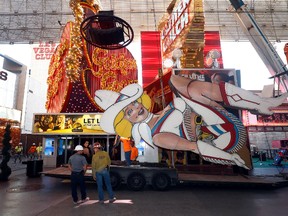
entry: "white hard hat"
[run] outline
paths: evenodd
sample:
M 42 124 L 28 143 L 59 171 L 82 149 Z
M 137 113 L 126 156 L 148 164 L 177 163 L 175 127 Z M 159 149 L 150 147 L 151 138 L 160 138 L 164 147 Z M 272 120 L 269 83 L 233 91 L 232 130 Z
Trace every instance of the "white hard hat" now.
M 75 148 L 75 151 L 79 151 L 83 150 L 83 147 L 81 145 L 77 145 Z

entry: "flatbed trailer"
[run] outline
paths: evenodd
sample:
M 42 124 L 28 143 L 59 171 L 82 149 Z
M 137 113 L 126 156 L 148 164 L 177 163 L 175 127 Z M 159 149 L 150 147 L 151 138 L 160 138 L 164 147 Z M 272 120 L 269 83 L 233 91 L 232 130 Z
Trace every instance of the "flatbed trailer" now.
M 176 168 L 160 167 L 149 167 L 138 165 L 125 166 L 117 165 L 110 165 L 110 175 L 112 187 L 116 189 L 122 184 L 126 184 L 129 189 L 135 191 L 139 191 L 143 189 L 146 185 L 150 185 L 156 190 L 162 191 L 167 190 L 172 186 L 175 186 L 178 182 L 178 174 Z M 42 172 L 41 173 L 48 176 L 66 179 L 69 178 L 71 173 L 66 165 L 60 167 Z M 91 167 L 87 167 L 89 168 L 85 174 L 85 180 L 93 180 L 92 175 L 92 171 Z
M 275 188 L 287 186 L 288 182 L 287 173 L 282 173 L 277 176 L 273 176 L 270 174 L 266 176 L 241 175 L 221 174 L 210 174 L 185 172 L 177 171 L 176 169 L 163 167 L 125 166 L 111 165 L 110 172 L 112 186 L 115 191 L 121 185 L 127 184 L 128 189 L 135 191 L 141 191 L 147 185 L 151 185 L 156 190 L 161 191 L 168 190 L 172 186 L 187 184 L 199 186 L 225 186 L 232 187 L 230 186 L 241 187 L 254 187 Z M 66 165 L 53 169 L 47 170 L 41 173 L 47 176 L 65 179 L 70 179 L 71 172 Z M 92 171 L 90 166 L 85 175 L 86 181 L 93 181 L 92 176 Z

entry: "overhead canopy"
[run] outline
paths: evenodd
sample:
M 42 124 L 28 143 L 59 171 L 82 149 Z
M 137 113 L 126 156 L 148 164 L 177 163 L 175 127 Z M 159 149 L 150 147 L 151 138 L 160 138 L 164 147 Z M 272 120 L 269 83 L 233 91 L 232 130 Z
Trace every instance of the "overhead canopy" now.
M 73 20 L 72 10 L 69 7 L 69 1 L 65 0 L 55 2 L 55 0 L 36 0 L 32 1 L 14 0 L 0 1 L 0 44 L 8 43 L 38 43 L 39 41 L 56 42 L 60 41 L 61 31 L 68 20 Z M 114 15 L 123 19 L 131 25 L 135 33 L 135 40 L 138 40 L 140 36 L 140 31 L 155 31 L 161 18 L 162 18 L 171 2 L 166 0 L 150 1 L 143 0 L 131 1 L 101 0 L 102 10 L 114 10 Z M 287 1 L 283 0 L 274 1 L 260 0 L 255 1 L 245 1 L 254 17 L 269 39 L 274 41 L 287 40 L 288 30 L 287 22 L 288 18 L 288 14 Z M 221 35 L 221 40 L 231 40 L 236 41 L 247 39 L 231 13 L 227 9 L 229 6 L 229 1 L 225 0 L 203 0 L 205 16 L 205 31 L 219 30 Z

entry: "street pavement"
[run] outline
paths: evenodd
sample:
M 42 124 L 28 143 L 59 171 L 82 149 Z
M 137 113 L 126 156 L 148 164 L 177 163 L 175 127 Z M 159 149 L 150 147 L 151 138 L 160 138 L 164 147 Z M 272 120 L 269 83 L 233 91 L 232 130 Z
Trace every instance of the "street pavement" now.
M 67 215 L 72 216 L 83 215 L 87 216 L 92 215 L 135 216 L 160 216 L 158 215 L 173 216 L 177 215 L 186 216 L 194 215 L 201 216 L 254 216 L 287 215 L 287 201 L 288 187 L 273 188 L 245 187 L 207 185 L 199 185 L 181 184 L 163 192 L 155 191 L 148 186 L 142 191 L 137 192 L 128 190 L 125 185 L 115 191 L 117 199 L 115 203 L 108 203 L 108 198 L 106 193 L 106 201 L 103 205 L 98 202 L 97 190 L 95 182 L 87 182 L 87 193 L 90 198 L 88 202 L 78 205 L 74 205 L 70 193 L 70 181 L 46 176 L 30 178 L 26 176 L 26 164 L 14 164 L 10 162 L 9 164 L 13 170 L 8 182 L 0 182 L 0 192 L 1 196 L 0 211 L 0 216 L 63 216 Z

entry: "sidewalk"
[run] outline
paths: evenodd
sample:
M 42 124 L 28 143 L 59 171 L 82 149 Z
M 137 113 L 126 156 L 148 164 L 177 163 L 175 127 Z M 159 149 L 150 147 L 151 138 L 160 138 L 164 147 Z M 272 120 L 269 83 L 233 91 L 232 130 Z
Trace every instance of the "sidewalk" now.
M 15 164 L 14 161 L 10 159 L 9 163 L 8 161 L 8 165 L 11 169 L 13 174 L 14 170 L 15 171 L 26 169 L 26 167 L 27 165 L 22 163 L 22 162 L 17 161 Z
M 8 163 L 8 165 L 11 169 L 12 172 L 10 176 L 9 175 L 9 179 L 14 176 L 18 175 L 22 175 L 22 174 L 26 176 L 26 174 L 27 164 L 24 162 L 28 161 L 24 158 L 21 163 L 20 161 L 19 163 L 18 159 L 16 163 L 14 163 L 14 159 L 12 158 L 11 158 Z M 0 161 L 1 163 L 1 159 Z

